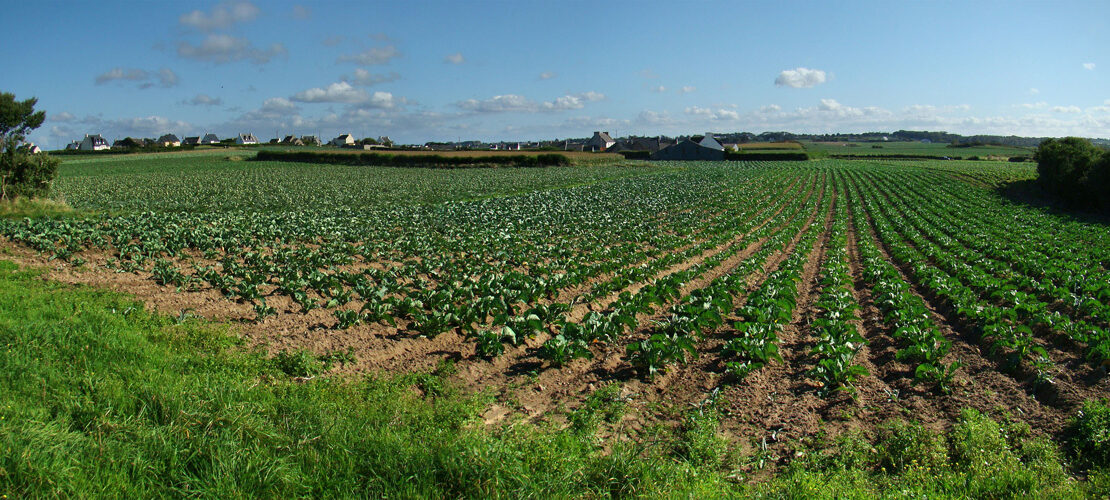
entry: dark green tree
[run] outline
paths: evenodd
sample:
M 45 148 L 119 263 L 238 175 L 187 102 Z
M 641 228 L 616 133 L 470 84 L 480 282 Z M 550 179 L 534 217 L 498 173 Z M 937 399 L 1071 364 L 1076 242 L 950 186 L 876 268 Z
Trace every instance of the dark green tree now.
M 1045 189 L 1056 194 L 1072 198 L 1083 189 L 1083 184 L 1091 167 L 1102 154 L 1101 150 L 1094 146 L 1086 139 L 1075 137 L 1068 137 L 1060 139 L 1046 139 L 1039 145 L 1034 154 L 1034 159 L 1038 164 L 1039 181 Z
M 45 154 L 29 154 L 22 146 L 28 133 L 42 125 L 45 119 L 45 112 L 33 110 L 38 99 L 32 98 L 17 102 L 13 93 L 1 92 L 0 97 L 0 200 L 8 200 L 23 196 L 27 197 L 42 196 L 49 192 L 50 186 L 56 174 L 58 161 Z

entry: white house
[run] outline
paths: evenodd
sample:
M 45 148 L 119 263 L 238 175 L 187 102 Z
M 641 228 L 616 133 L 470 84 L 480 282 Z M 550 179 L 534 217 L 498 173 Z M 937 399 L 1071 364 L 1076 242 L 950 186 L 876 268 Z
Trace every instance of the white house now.
M 253 134 L 247 133 L 249 134 L 238 134 L 238 137 L 236 139 L 236 144 L 243 145 L 258 144 L 258 141 Z
M 586 151 L 602 152 L 616 144 L 616 141 L 606 132 L 601 132 L 595 131 L 593 136 L 590 140 L 586 142 L 583 149 Z
M 331 146 L 336 146 L 340 147 L 353 145 L 356 142 L 352 135 L 348 134 L 342 134 L 327 143 Z
M 103 137 L 98 134 L 94 135 L 90 135 L 86 134 L 84 139 L 80 143 L 78 149 L 85 151 L 97 151 L 110 149 L 110 144 Z
M 29 154 L 37 154 L 42 152 L 41 148 L 33 143 L 27 143 L 22 146 L 22 148 L 25 152 Z

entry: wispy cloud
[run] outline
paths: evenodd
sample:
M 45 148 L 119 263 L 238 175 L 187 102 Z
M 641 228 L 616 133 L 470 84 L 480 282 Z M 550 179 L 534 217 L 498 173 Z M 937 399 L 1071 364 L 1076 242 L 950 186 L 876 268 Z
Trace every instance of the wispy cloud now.
M 657 93 L 662 93 L 666 91 L 667 90 L 665 86 L 661 85 L 657 86 L 653 86 L 649 88 L 651 91 Z
M 292 9 L 292 15 L 294 19 L 305 20 L 311 18 L 312 12 L 310 8 L 306 6 L 300 5 L 294 5 Z
M 539 79 L 543 80 L 547 80 L 555 78 L 557 74 L 553 72 L 543 72 L 539 74 Z
M 222 104 L 222 99 L 216 97 L 212 97 L 202 93 L 200 93 L 192 98 L 181 101 L 182 104 L 197 106 L 216 106 Z
M 1087 62 L 1082 65 L 1084 69 L 1089 70 L 1093 70 L 1096 68 L 1096 64 L 1092 62 Z
M 378 74 L 372 73 L 365 69 L 361 68 L 356 68 L 353 75 L 343 75 L 340 79 L 353 85 L 362 86 L 371 86 L 395 81 L 400 79 L 400 75 L 394 71 L 387 74 Z
M 246 60 L 259 64 L 264 64 L 277 57 L 284 57 L 289 54 L 283 44 L 276 43 L 265 49 L 256 47 L 246 39 L 224 34 L 208 34 L 198 46 L 185 41 L 179 42 L 177 49 L 178 55 L 184 58 L 221 64 L 238 61 Z
M 97 76 L 94 80 L 97 85 L 102 85 L 115 81 L 130 81 L 139 83 L 138 88 L 145 89 L 157 86 L 164 88 L 168 88 L 176 86 L 180 81 L 179 77 L 173 71 L 168 68 L 162 68 L 155 72 L 152 72 L 136 68 L 127 68 L 117 67 Z
M 500 95 L 484 100 L 470 99 L 458 102 L 456 106 L 466 111 L 482 113 L 527 112 L 531 113 L 582 109 L 586 103 L 599 101 L 605 99 L 605 94 L 591 91 L 570 95 L 561 96 L 551 101 L 537 102 L 520 95 L 512 94 Z
M 249 1 L 234 1 L 221 3 L 214 7 L 210 13 L 196 10 L 180 16 L 179 21 L 181 25 L 203 31 L 210 31 L 229 28 L 235 24 L 253 20 L 258 17 L 261 12 L 259 8 Z
M 461 52 L 456 52 L 458 53 L 450 54 L 444 57 L 444 62 L 457 65 L 465 63 L 465 59 Z
M 794 69 L 782 71 L 775 80 L 775 85 L 796 88 L 810 88 L 825 83 L 827 79 L 826 73 L 821 70 L 799 67 Z
M 1077 106 L 1072 105 L 1070 106 L 1055 106 L 1051 108 L 1051 111 L 1058 113 L 1064 113 L 1071 114 L 1080 113 L 1083 111 Z
M 678 91 L 679 93 L 684 94 L 688 94 L 696 91 L 696 87 L 692 86 L 682 86 Z
M 292 96 L 290 100 L 299 102 L 314 103 L 332 102 L 335 103 L 356 103 L 365 101 L 369 97 L 368 93 L 364 90 L 356 88 L 347 82 L 336 82 L 322 88 L 311 88 L 298 93 Z
M 358 53 L 340 56 L 337 62 L 349 62 L 364 66 L 385 64 L 401 55 L 393 44 L 380 47 L 374 47 Z

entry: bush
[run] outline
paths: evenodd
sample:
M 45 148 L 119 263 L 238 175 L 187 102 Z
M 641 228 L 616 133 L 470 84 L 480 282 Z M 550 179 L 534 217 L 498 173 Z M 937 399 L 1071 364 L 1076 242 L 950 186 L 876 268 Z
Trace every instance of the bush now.
M 646 160 L 650 159 L 651 153 L 650 151 L 621 151 L 619 152 L 625 159 L 634 160 Z
M 1072 420 L 1068 428 L 1070 437 L 1069 442 L 1070 449 L 1076 460 L 1076 464 L 1084 468 L 1110 466 L 1110 405 L 1109 399 L 1087 401 L 1080 412 Z
M 1038 146 L 1033 157 L 1038 164 L 1037 168 L 1039 176 L 1038 181 L 1044 189 L 1073 204 L 1092 206 L 1106 202 L 1106 198 L 1110 196 L 1110 156 L 1110 152 L 1104 152 L 1085 139 L 1074 137 L 1068 137 L 1061 139 L 1047 139 Z
M 1 198 L 9 199 L 22 198 L 44 197 L 49 193 L 52 182 L 57 174 L 57 169 L 60 161 L 44 153 L 34 154 L 26 154 L 17 152 L 4 161 L 3 171 L 4 183 Z

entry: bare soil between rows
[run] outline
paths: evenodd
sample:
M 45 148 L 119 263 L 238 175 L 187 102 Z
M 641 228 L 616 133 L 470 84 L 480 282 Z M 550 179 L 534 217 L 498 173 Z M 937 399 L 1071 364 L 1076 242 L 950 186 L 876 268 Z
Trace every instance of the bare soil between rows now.
M 1050 352 L 1057 365 L 1065 368 L 1052 395 L 1040 393 L 1019 374 L 1004 372 L 999 363 L 983 353 L 971 334 L 916 285 L 912 289 L 923 298 L 934 321 L 953 345 L 950 356 L 963 362 L 954 392 L 945 396 L 914 383 L 911 368 L 894 357 L 897 347 L 862 277 L 857 238 L 873 238 L 868 228 L 849 227 L 848 252 L 856 299 L 861 306 L 859 328 L 869 342 L 856 358 L 871 374 L 859 381 L 854 399 L 843 392 L 823 399 L 816 394 L 817 387 L 805 374 L 814 365 L 809 352 L 813 342 L 807 326 L 816 313 L 812 305 L 818 294 L 816 283 L 833 215 L 832 211 L 823 214 L 807 213 L 807 224 L 823 224 L 823 231 L 810 251 L 799 287 L 798 305 L 791 323 L 781 334 L 784 363 L 775 363 L 736 382 L 723 375 L 719 351 L 729 332 L 713 332 L 698 346 L 699 357 L 650 381 L 639 378 L 629 365 L 624 347 L 628 340 L 645 336 L 660 315 L 644 318 L 639 329 L 618 343 L 594 346 L 592 360 L 577 360 L 560 369 L 550 368 L 534 355 L 543 339 L 533 339 L 492 362 L 476 356 L 471 342 L 453 331 L 430 338 L 418 337 L 378 323 L 342 331 L 330 330 L 331 312 L 318 309 L 305 314 L 287 298 L 276 296 L 267 300 L 281 316 L 254 323 L 251 305 L 232 302 L 213 289 L 184 292 L 156 284 L 149 274 L 110 271 L 103 266 L 109 256 L 85 252 L 83 267 L 50 260 L 24 247 L 0 240 L 0 258 L 45 271 L 44 280 L 109 289 L 133 295 L 151 309 L 172 316 L 188 313 L 230 324 L 250 347 L 261 345 L 272 351 L 304 348 L 320 354 L 354 348 L 356 362 L 336 368 L 329 376 L 428 371 L 448 359 L 458 367 L 453 379 L 469 391 L 493 390 L 497 400 L 483 415 L 489 424 L 520 419 L 560 422 L 599 388 L 616 382 L 628 407 L 623 420 L 606 428 L 608 433 L 633 433 L 657 424 L 676 425 L 687 408 L 715 398 L 723 412 L 722 431 L 737 446 L 749 450 L 764 448 L 772 458 L 788 462 L 798 444 L 810 439 L 860 431 L 868 433 L 889 419 L 909 419 L 938 430 L 952 424 L 964 408 L 973 408 L 996 417 L 1028 423 L 1034 432 L 1058 437 L 1083 400 L 1110 395 L 1110 384 L 1104 368 L 1091 367 L 1073 352 L 1055 348 Z M 764 244 L 760 239 L 696 280 L 699 287 L 729 270 Z M 752 291 L 793 251 L 801 232 L 784 251 L 770 257 L 748 282 Z M 743 234 L 697 257 L 699 262 L 738 242 Z M 660 275 L 695 265 L 689 261 L 664 271 Z M 845 195 L 832 203 L 853 203 Z

